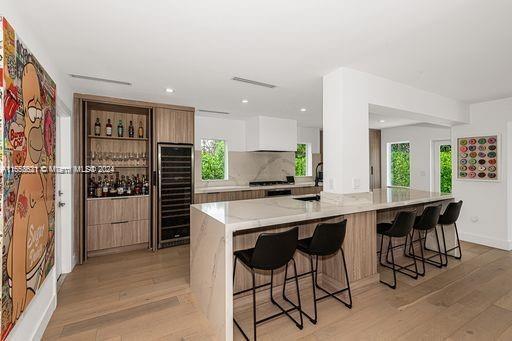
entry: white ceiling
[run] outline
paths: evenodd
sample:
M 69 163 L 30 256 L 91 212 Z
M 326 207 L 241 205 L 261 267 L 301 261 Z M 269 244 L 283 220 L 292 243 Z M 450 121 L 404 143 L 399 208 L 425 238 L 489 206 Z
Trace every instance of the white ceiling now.
M 382 129 L 403 126 L 412 125 L 420 123 L 417 120 L 405 118 L 398 117 L 394 117 L 382 115 L 370 113 L 369 116 L 369 129 Z
M 508 0 L 284 0 L 278 1 L 202 0 L 175 1 L 167 0 L 136 1 L 130 0 L 93 0 L 81 1 L 59 0 L 8 0 L 33 26 L 34 34 L 46 45 L 63 72 L 131 82 L 132 86 L 114 85 L 82 80 L 69 79 L 76 91 L 194 106 L 199 109 L 226 111 L 237 117 L 263 115 L 295 118 L 304 126 L 321 126 L 322 98 L 322 75 L 342 66 L 348 66 L 456 99 L 472 102 L 512 95 L 512 19 L 512 1 Z M 242 84 L 230 80 L 234 75 L 277 85 L 274 90 Z M 166 87 L 177 89 L 174 94 L 164 93 Z M 250 100 L 247 104 L 240 103 L 243 98 Z M 303 106 L 307 112 L 299 111 Z

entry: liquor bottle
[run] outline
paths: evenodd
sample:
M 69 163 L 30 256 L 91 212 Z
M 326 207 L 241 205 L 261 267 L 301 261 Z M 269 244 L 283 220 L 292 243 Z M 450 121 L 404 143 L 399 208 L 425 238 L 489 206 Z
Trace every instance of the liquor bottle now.
M 125 193 L 124 180 L 124 175 L 122 175 L 120 180 L 117 185 L 117 195 L 123 195 Z
M 134 137 L 134 127 L 132 121 L 130 121 L 128 133 L 129 133 L 129 137 L 132 138 Z
M 139 179 L 139 175 L 137 174 L 135 181 L 135 195 L 140 195 L 142 191 L 141 185 Z
M 123 125 L 122 120 L 119 120 L 118 126 L 117 127 L 117 131 L 118 137 L 123 137 L 124 132 L 124 128 Z
M 102 197 L 103 187 L 103 183 L 100 177 L 98 180 L 97 186 L 96 184 L 95 195 L 97 197 Z
M 88 197 L 93 197 L 95 194 L 95 188 L 96 184 L 95 182 L 95 178 L 93 176 L 89 179 L 88 190 Z
M 126 188 L 126 195 L 132 195 L 132 186 L 131 188 L 132 181 L 130 177 L 127 177 Z
M 101 124 L 98 116 L 96 119 L 96 120 L 94 128 L 94 132 L 95 136 L 100 136 L 101 132 Z
M 142 179 L 142 184 L 143 182 L 142 189 L 142 194 L 146 195 L 149 194 L 149 184 L 147 179 L 146 176 L 143 176 Z
M 138 131 L 138 138 L 143 138 L 144 136 L 144 129 L 142 125 L 142 121 L 140 121 Z
M 110 182 L 109 192 L 109 196 L 116 196 L 117 194 L 117 182 L 112 175 Z
M 106 136 L 112 136 L 112 125 L 110 119 L 108 119 L 106 126 Z
M 102 195 L 103 197 L 107 197 L 109 193 L 109 182 L 107 178 L 105 177 L 103 182 L 102 191 Z

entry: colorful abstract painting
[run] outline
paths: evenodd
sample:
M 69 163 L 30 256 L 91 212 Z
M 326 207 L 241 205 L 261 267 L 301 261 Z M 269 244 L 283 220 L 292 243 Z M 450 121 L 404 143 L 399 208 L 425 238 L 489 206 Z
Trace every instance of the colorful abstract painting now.
M 0 85 L 2 100 L 2 109 L 3 157 L 2 202 L 1 209 L 3 226 L 2 257 L 2 309 L 1 316 L 2 340 L 4 340 L 32 301 L 54 264 L 55 214 L 54 204 L 55 196 L 55 174 L 41 170 L 54 168 L 55 162 L 55 126 L 56 104 L 56 85 L 6 20 L 0 17 L 2 31 L 0 49 Z

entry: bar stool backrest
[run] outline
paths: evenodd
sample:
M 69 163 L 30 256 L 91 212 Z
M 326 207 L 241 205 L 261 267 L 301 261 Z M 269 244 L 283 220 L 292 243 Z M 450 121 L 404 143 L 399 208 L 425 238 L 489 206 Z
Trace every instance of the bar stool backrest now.
M 345 218 L 343 221 L 335 223 L 322 223 L 317 225 L 313 234 L 310 244 L 309 248 L 312 254 L 322 256 L 326 256 L 331 255 L 337 252 L 341 247 L 343 243 L 346 233 L 346 227 L 347 221 Z
M 436 227 L 441 213 L 442 205 L 438 205 L 436 206 L 430 206 L 425 208 L 419 220 L 415 223 L 414 227 L 417 229 L 425 230 L 429 230 L 434 228 Z
M 405 211 L 400 211 L 397 215 L 392 226 L 385 234 L 391 237 L 405 237 L 410 231 L 414 225 L 416 215 L 415 212 Z
M 460 214 L 461 209 L 463 202 L 461 199 L 460 201 L 455 203 L 456 202 L 449 203 L 444 213 L 440 216 L 439 220 L 439 224 L 445 225 L 449 225 L 454 224 L 457 220 Z
M 254 248 L 251 264 L 253 268 L 264 270 L 272 270 L 277 269 L 287 264 L 292 258 L 297 248 L 298 236 L 298 228 L 295 227 L 286 231 L 277 233 L 263 233 L 259 235 Z

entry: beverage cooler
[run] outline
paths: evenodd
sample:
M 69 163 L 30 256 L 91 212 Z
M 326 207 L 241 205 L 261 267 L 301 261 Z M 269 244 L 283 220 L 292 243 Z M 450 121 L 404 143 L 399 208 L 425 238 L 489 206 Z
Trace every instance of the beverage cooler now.
M 158 143 L 158 167 L 157 171 L 158 181 L 157 185 L 158 191 L 157 205 L 158 217 L 158 247 L 162 248 L 181 244 L 185 244 L 189 242 L 190 229 L 190 205 L 192 204 L 194 192 L 194 150 L 193 145 L 179 144 L 166 144 Z

